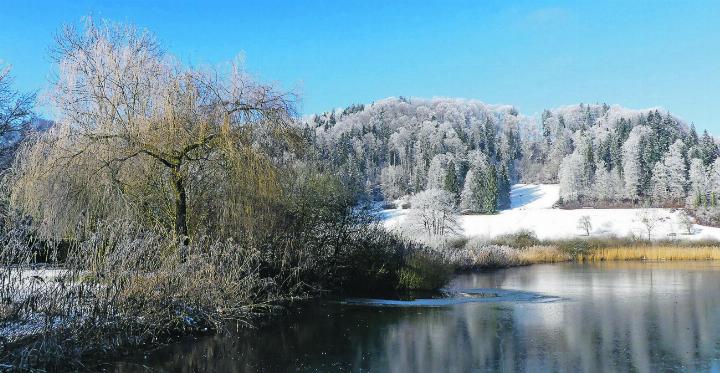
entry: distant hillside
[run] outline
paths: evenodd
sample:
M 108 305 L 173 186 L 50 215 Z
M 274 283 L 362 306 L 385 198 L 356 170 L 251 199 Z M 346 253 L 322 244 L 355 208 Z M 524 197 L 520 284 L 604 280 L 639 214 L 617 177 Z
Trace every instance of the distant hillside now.
M 506 208 L 509 201 L 509 182 L 560 182 L 563 203 L 599 203 L 608 202 L 629 204 L 683 205 L 688 199 L 703 204 L 714 199 L 715 187 L 698 178 L 709 178 L 718 153 L 716 141 L 706 132 L 699 136 L 694 128 L 663 109 L 634 110 L 605 104 L 581 104 L 545 110 L 539 118 L 521 114 L 513 106 L 484 104 L 480 101 L 448 98 L 410 99 L 400 97 L 384 99 L 368 105 L 358 105 L 306 118 L 305 127 L 323 159 L 351 185 L 363 190 L 370 196 L 391 200 L 404 195 L 435 188 L 444 189 L 456 196 L 461 208 L 482 212 L 492 212 L 487 203 L 494 200 L 497 208 Z

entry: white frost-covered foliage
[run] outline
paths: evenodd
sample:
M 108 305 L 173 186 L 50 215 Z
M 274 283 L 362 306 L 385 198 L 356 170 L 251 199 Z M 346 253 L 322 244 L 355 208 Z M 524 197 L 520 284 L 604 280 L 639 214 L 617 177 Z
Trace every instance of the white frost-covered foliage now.
M 661 162 L 656 163 L 653 169 L 652 179 L 653 187 L 653 197 L 658 201 L 664 201 L 675 202 L 682 201 L 686 195 L 687 181 L 686 159 L 684 154 L 685 146 L 681 140 L 677 140 L 670 148 L 663 158 Z
M 692 159 L 697 159 L 695 175 L 702 174 L 699 169 L 711 165 L 718 157 L 718 147 L 715 139 L 706 132 L 699 136 L 693 126 L 688 126 L 670 114 L 659 110 L 632 111 L 615 107 L 591 105 L 582 105 L 543 112 L 541 120 L 545 142 L 547 170 L 563 149 L 571 149 L 560 164 L 558 175 L 563 202 L 579 202 L 591 204 L 651 204 L 659 206 L 677 206 L 686 199 L 698 204 L 700 200 L 713 201 L 712 190 L 699 192 L 688 184 L 688 174 Z M 536 151 L 534 157 L 541 160 Z
M 641 143 L 650 133 L 649 128 L 642 126 L 638 126 L 632 130 L 622 149 L 622 163 L 624 178 L 624 194 L 627 199 L 636 199 L 640 196 L 642 179 L 641 150 Z
M 521 148 L 523 134 L 531 132 L 534 125 L 532 118 L 519 115 L 513 107 L 505 105 L 489 105 L 478 101 L 446 98 L 422 99 L 388 98 L 369 105 L 355 105 L 348 108 L 310 117 L 305 121 L 305 129 L 319 150 L 319 156 L 330 164 L 348 184 L 361 188 L 370 184 L 372 191 L 379 191 L 386 200 L 430 189 L 454 189 L 456 194 L 462 189 L 472 155 L 479 152 L 484 154 L 497 171 L 504 169 L 513 181 L 518 179 L 516 163 L 522 153 Z M 457 171 L 455 187 L 449 188 L 446 181 L 448 165 L 451 160 Z
M 451 160 L 453 156 L 448 156 L 444 154 L 438 154 L 433 157 L 428 170 L 427 181 L 426 186 L 426 190 L 435 189 L 443 189 L 444 187 L 446 171 L 448 167 L 449 160 Z
M 399 166 L 389 165 L 381 170 L 381 189 L 384 196 L 389 200 L 400 198 L 403 194 L 403 186 L 409 181 L 404 178 Z
M 560 196 L 565 200 L 577 200 L 582 194 L 585 188 L 584 173 L 584 162 L 581 154 L 577 150 L 563 159 L 559 170 Z
M 441 189 L 430 189 L 413 195 L 410 200 L 411 208 L 403 224 L 402 231 L 411 238 L 430 243 L 445 239 L 460 232 L 460 228 L 455 218 L 455 197 L 450 193 Z
M 699 159 L 706 168 L 714 163 L 720 152 L 715 139 L 706 132 L 699 136 L 694 128 L 666 111 L 658 109 L 631 110 L 618 106 L 581 104 L 544 111 L 539 118 L 523 116 L 510 106 L 488 105 L 477 101 L 442 98 L 426 99 L 389 98 L 367 106 L 359 105 L 307 118 L 305 129 L 316 144 L 320 154 L 348 183 L 366 191 L 374 198 L 392 199 L 430 189 L 443 189 L 453 192 L 462 209 L 487 210 L 496 199 L 499 208 L 507 206 L 507 182 L 544 183 L 560 183 L 563 203 L 676 205 L 685 200 L 712 199 L 713 190 L 708 190 L 703 198 L 686 183 L 691 159 Z M 474 168 L 473 163 L 478 152 L 486 157 L 489 168 L 496 170 L 494 179 Z M 448 165 L 451 160 L 456 172 L 450 174 Z M 484 198 L 487 193 L 496 194 L 494 198 Z

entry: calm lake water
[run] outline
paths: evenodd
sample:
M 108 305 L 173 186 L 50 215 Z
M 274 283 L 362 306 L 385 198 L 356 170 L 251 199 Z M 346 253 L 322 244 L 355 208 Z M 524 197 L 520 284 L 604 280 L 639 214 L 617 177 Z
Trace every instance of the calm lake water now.
M 213 336 L 189 339 L 140 357 L 134 357 L 108 368 L 112 371 L 227 372 L 341 371 L 398 372 L 538 371 L 597 372 L 632 371 L 646 372 L 669 371 L 720 371 L 720 262 L 666 262 L 662 263 L 614 262 L 610 263 L 538 265 L 458 276 L 450 287 L 455 293 L 447 300 L 418 301 L 413 303 L 355 300 L 345 303 L 325 302 L 300 310 L 295 314 L 261 329 L 229 336 Z

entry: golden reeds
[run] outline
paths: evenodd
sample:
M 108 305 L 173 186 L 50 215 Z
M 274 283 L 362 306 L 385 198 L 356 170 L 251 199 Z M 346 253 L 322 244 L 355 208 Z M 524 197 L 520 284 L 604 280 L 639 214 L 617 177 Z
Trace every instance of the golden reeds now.
M 638 260 L 720 260 L 720 246 L 685 247 L 675 246 L 621 246 L 623 247 L 600 248 L 588 250 L 586 253 L 581 253 L 577 255 L 576 260 L 583 261 L 613 261 Z

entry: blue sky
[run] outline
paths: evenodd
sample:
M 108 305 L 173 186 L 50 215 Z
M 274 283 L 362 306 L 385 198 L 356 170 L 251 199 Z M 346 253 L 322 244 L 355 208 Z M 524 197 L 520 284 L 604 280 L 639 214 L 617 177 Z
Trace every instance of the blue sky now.
M 525 115 L 566 104 L 604 102 L 636 108 L 661 106 L 699 127 L 720 135 L 720 121 L 716 119 L 720 97 L 720 1 L 346 1 L 238 1 L 222 3 L 178 1 L 3 1 L 0 5 L 0 59 L 13 65 L 18 89 L 39 90 L 47 86 L 51 64 L 48 54 L 54 32 L 64 23 L 77 22 L 85 15 L 138 24 L 154 32 L 167 51 L 192 64 L 213 64 L 230 60 L 242 52 L 249 70 L 264 80 L 276 82 L 286 89 L 296 89 L 302 93 L 301 112 L 310 113 L 400 95 L 415 97 L 448 96 L 474 98 L 490 103 L 515 104 Z

